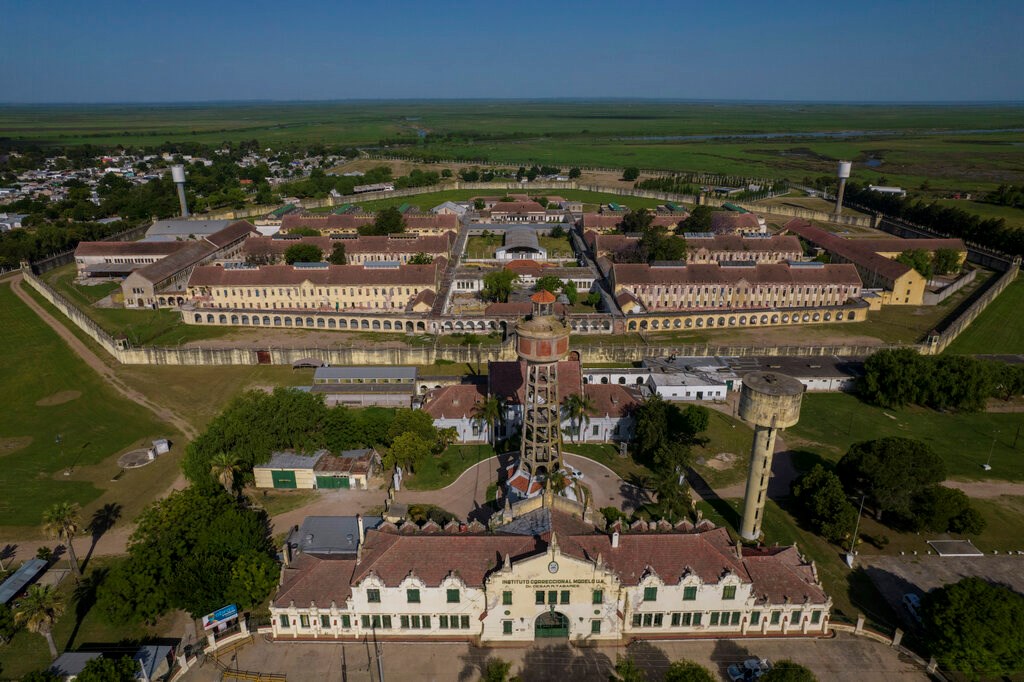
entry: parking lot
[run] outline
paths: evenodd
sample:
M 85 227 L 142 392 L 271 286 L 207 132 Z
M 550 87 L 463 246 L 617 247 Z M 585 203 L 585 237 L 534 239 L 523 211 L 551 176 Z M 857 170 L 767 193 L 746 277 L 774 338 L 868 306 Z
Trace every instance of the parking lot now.
M 725 681 L 727 667 L 753 657 L 777 660 L 788 657 L 812 669 L 821 680 L 857 682 L 928 679 L 922 670 L 890 648 L 874 641 L 843 634 L 830 639 L 695 640 L 671 642 L 643 642 L 624 647 L 575 648 L 567 644 L 537 644 L 528 648 L 476 648 L 463 643 L 387 643 L 379 646 L 384 681 L 473 681 L 479 679 L 482 662 L 493 656 L 512 662 L 512 674 L 519 674 L 524 682 L 607 680 L 617 656 L 628 654 L 647 672 L 649 681 L 656 682 L 671 662 L 685 657 L 709 668 Z M 236 660 L 224 662 L 235 668 L 255 672 L 285 674 L 289 680 L 340 680 L 344 682 L 379 682 L 377 655 L 372 642 L 348 643 L 271 643 L 258 636 L 254 643 L 237 652 Z M 210 682 L 221 679 L 219 670 L 210 662 L 192 670 L 185 679 L 191 682 Z

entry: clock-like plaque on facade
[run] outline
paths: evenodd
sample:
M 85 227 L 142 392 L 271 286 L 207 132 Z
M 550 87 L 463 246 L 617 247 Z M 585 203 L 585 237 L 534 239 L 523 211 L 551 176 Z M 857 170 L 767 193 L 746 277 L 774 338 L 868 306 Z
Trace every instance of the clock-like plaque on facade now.
M 559 566 L 557 562 L 553 561 L 548 564 L 548 569 L 550 573 L 554 574 L 558 572 Z

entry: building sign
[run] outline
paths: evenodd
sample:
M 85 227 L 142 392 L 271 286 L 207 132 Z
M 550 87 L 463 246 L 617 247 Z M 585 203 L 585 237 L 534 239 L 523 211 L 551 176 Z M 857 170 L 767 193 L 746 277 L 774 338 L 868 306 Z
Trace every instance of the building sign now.
M 225 622 L 238 616 L 238 610 L 236 605 L 232 604 L 221 608 L 210 614 L 205 615 L 202 620 L 204 629 L 211 629 Z
M 598 585 L 607 583 L 606 579 L 594 578 L 553 578 L 551 579 L 515 579 L 499 580 L 500 583 L 507 586 L 519 585 L 540 588 L 551 588 L 562 587 L 567 588 L 588 585 Z

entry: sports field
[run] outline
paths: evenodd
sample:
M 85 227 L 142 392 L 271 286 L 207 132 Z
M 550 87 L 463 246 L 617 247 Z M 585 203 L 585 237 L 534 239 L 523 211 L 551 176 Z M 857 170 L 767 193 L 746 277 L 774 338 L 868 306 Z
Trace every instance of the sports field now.
M 177 456 L 173 454 L 117 478 L 116 456 L 129 449 L 148 446 L 154 438 L 168 437 L 177 442 L 176 452 L 183 447 L 182 438 L 141 407 L 122 398 L 72 352 L 65 343 L 15 296 L 8 283 L 0 284 L 0 327 L 5 333 L 6 347 L 0 358 L 0 384 L 4 389 L 4 408 L 0 413 L 0 531 L 5 538 L 38 534 L 42 511 L 55 502 L 66 501 L 82 504 L 87 519 L 92 509 L 112 501 L 122 505 L 124 518 L 131 518 L 143 504 L 168 487 L 177 473 Z
M 398 197 L 361 202 L 356 204 L 365 211 L 374 212 L 384 208 L 406 204 L 416 206 L 425 211 L 446 201 L 460 202 L 478 196 L 523 193 L 527 191 L 508 190 L 495 188 L 494 190 L 445 190 L 402 197 Z M 569 200 L 584 202 L 584 211 L 595 212 L 600 206 L 613 202 L 629 208 L 653 208 L 665 202 L 660 200 L 581 190 L 530 188 L 529 195 L 557 195 Z M 313 209 L 314 213 L 330 212 L 331 208 Z

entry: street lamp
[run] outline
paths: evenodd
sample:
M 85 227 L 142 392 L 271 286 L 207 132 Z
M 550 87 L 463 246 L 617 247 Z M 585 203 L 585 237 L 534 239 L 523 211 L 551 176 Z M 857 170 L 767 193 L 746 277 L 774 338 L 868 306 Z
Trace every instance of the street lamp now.
M 866 495 L 862 495 L 854 531 L 851 541 L 850 548 L 846 555 L 846 562 L 849 568 L 853 569 L 854 556 L 855 558 L 854 550 L 859 530 L 859 523 L 863 510 Z
M 996 431 L 993 436 L 992 442 L 986 463 L 982 467 L 984 471 L 990 471 L 992 468 L 990 464 L 992 455 L 994 450 L 994 446 L 998 437 L 999 431 Z

